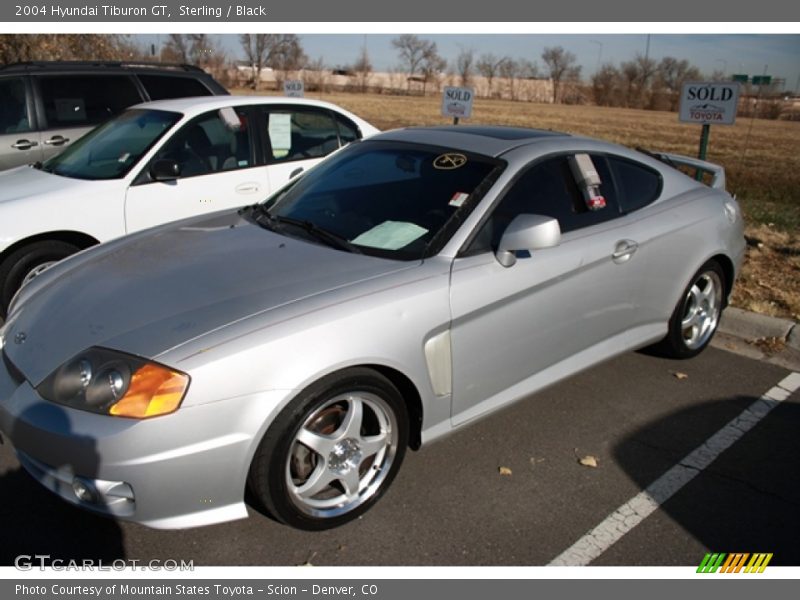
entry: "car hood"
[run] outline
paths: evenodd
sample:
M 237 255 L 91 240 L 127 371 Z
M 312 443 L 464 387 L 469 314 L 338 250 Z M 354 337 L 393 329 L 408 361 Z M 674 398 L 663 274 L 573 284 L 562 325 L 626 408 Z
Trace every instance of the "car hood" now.
M 92 346 L 104 346 L 152 358 L 180 344 L 244 318 L 369 279 L 406 269 L 415 264 L 354 254 L 272 233 L 232 213 L 184 221 L 86 251 L 58 269 L 58 275 L 24 300 L 11 316 L 5 333 L 7 357 L 35 386 L 65 361 Z
M 24 166 L 0 173 L 0 204 L 40 195 L 56 193 L 67 195 L 74 192 L 74 189 L 92 182 L 55 175 L 29 166 Z

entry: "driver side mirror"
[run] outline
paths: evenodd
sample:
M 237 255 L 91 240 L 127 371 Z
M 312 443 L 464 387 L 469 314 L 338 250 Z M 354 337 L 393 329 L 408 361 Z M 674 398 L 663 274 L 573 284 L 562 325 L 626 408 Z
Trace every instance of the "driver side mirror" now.
M 178 179 L 181 174 L 181 168 L 177 161 L 166 159 L 158 159 L 150 166 L 150 174 L 153 180 L 163 182 L 172 181 Z
M 505 231 L 500 241 L 496 255 L 498 262 L 505 267 L 510 267 L 516 263 L 516 252 L 526 250 L 530 251 L 558 246 L 561 239 L 560 227 L 557 220 L 551 217 L 541 215 L 521 214 L 513 219 Z

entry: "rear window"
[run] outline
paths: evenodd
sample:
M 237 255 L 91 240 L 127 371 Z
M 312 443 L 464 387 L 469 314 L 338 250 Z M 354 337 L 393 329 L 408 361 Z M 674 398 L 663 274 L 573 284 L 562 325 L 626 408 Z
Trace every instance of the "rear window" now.
M 199 96 L 208 96 L 213 94 L 205 85 L 195 78 L 170 76 L 168 75 L 140 75 L 138 76 L 149 96 L 151 100 L 155 100 Z
M 38 78 L 48 127 L 76 127 L 99 124 L 120 113 L 126 108 L 143 101 L 132 78 L 125 75 L 70 75 L 68 76 L 43 76 Z

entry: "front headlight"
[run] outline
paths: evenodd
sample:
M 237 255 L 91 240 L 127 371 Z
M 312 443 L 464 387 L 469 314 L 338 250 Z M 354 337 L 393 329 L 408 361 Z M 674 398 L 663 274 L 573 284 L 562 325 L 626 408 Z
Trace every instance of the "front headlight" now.
M 177 410 L 189 386 L 189 376 L 154 362 L 116 351 L 100 348 L 90 348 L 67 362 L 45 379 L 37 388 L 40 395 L 47 400 L 82 410 L 121 417 L 144 418 L 168 414 Z

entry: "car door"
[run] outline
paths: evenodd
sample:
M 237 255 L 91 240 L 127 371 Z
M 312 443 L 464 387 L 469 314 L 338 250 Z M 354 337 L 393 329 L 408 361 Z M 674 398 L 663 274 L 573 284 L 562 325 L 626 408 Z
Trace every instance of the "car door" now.
M 34 129 L 34 107 L 27 78 L 21 77 L 0 77 L 0 170 L 31 163 L 42 160 L 42 147 L 40 134 Z
M 43 159 L 47 159 L 59 153 L 96 126 L 117 115 L 126 108 L 143 100 L 133 78 L 127 75 L 54 74 L 33 76 L 32 82 L 38 91 L 38 114 L 41 122 Z
M 206 112 L 183 125 L 166 140 L 127 190 L 125 210 L 127 231 L 130 232 L 158 224 L 212 211 L 241 206 L 261 200 L 266 196 L 267 182 L 265 168 L 257 163 L 249 108 L 245 107 L 227 108 Z M 154 181 L 149 175 L 150 167 L 158 160 L 173 160 L 178 166 L 180 175 L 168 181 Z
M 604 163 L 595 165 L 603 181 L 600 190 L 606 198 L 606 207 L 590 211 L 573 175 L 566 155 L 548 158 L 529 167 L 507 190 L 468 248 L 453 264 L 451 280 L 453 387 L 452 419 L 456 425 L 493 409 L 570 372 L 624 349 L 626 333 L 637 302 L 639 266 L 635 253 L 634 231 L 619 224 L 620 215 L 611 178 Z M 503 267 L 493 255 L 504 229 L 517 214 L 540 214 L 558 219 L 563 235 L 558 246 L 519 255 L 512 267 Z
M 309 106 L 277 105 L 266 105 L 261 108 L 267 169 L 270 191 L 274 191 L 286 183 L 291 178 L 321 161 L 325 156 L 354 139 L 353 132 L 355 128 L 348 129 L 341 119 L 336 119 L 332 113 L 326 109 Z

